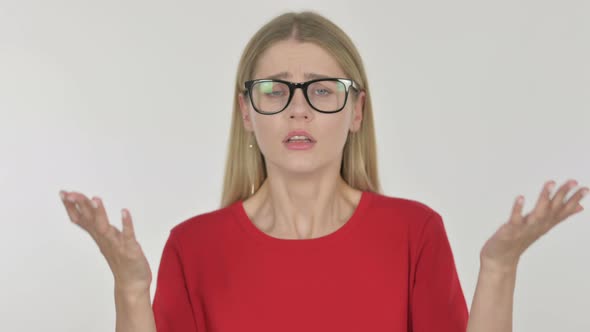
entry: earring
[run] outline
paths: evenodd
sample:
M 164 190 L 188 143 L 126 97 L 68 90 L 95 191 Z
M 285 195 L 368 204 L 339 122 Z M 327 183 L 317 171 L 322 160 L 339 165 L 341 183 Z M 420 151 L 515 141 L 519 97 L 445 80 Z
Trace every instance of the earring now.
M 254 193 L 254 185 L 252 182 L 251 187 L 251 195 L 255 194 Z M 252 149 L 253 147 L 253 145 L 251 144 L 249 144 L 249 148 Z M 253 135 L 250 135 L 250 141 L 252 141 L 252 139 Z
M 249 148 L 252 148 L 254 146 L 251 144 L 249 144 Z M 247 119 L 246 118 L 246 116 L 243 116 L 243 120 Z M 250 137 L 250 142 L 252 140 Z

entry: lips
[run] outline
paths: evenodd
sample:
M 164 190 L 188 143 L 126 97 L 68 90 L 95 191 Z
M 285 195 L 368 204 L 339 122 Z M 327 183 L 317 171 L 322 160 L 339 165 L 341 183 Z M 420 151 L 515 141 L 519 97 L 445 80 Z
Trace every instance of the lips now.
M 315 143 L 316 141 L 311 134 L 304 130 L 293 130 L 295 131 L 290 131 L 285 137 L 283 140 L 283 143 L 287 143 L 287 142 L 291 137 L 296 136 L 304 136 L 310 139 L 312 143 Z

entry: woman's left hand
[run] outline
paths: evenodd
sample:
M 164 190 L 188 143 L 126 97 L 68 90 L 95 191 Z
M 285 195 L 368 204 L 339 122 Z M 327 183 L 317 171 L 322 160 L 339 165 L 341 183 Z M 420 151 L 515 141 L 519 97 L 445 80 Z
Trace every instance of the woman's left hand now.
M 489 268 L 500 271 L 515 271 L 520 257 L 527 248 L 556 225 L 570 216 L 583 210 L 579 202 L 589 190 L 587 187 L 579 189 L 566 203 L 563 199 L 569 191 L 578 184 L 575 180 L 570 180 L 561 186 L 553 198 L 550 197 L 552 188 L 555 184 L 554 180 L 546 183 L 533 211 L 523 217 L 522 212 L 524 197 L 519 196 L 514 203 L 510 220 L 501 226 L 485 244 L 480 253 L 482 267 Z

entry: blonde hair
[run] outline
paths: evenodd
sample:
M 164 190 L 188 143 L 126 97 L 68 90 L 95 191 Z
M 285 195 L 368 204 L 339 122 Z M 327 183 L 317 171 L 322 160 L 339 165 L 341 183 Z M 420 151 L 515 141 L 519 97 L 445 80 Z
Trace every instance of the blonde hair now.
M 221 203 L 222 208 L 249 197 L 259 188 L 267 177 L 264 157 L 255 143 L 255 137 L 244 128 L 237 95 L 244 93 L 244 82 L 253 78 L 256 63 L 262 53 L 276 42 L 292 39 L 302 42 L 311 42 L 323 48 L 334 57 L 348 77 L 354 80 L 365 93 L 363 116 L 360 129 L 353 133 L 349 131 L 344 147 L 340 173 L 344 181 L 353 188 L 364 191 L 381 192 L 378 176 L 375 135 L 371 100 L 365 70 L 360 55 L 351 40 L 341 29 L 328 19 L 314 12 L 306 11 L 300 13 L 292 12 L 286 13 L 274 18 L 257 31 L 246 46 L 239 63 L 236 79 L 234 98 L 233 112 Z

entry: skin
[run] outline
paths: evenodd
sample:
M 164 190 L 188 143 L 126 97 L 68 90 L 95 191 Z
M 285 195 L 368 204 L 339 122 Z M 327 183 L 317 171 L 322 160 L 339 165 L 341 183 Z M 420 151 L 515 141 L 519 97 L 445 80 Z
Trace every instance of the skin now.
M 319 237 L 331 233 L 340 227 L 349 219 L 361 196 L 361 192 L 351 187 L 341 178 L 339 173 L 344 147 L 348 133 L 357 131 L 360 127 L 365 93 L 361 91 L 357 98 L 351 98 L 354 94 L 349 92 L 349 99 L 344 109 L 338 113 L 326 114 L 315 111 L 306 101 L 302 90 L 297 89 L 288 107 L 278 114 L 264 115 L 256 112 L 247 98 L 239 94 L 239 101 L 244 127 L 255 135 L 257 144 L 265 157 L 268 177 L 256 193 L 244 201 L 244 208 L 255 225 L 266 233 L 274 237 L 292 239 L 306 239 Z M 287 73 L 282 79 L 294 82 L 301 82 L 314 78 L 306 74 L 311 74 L 342 78 L 347 76 L 333 57 L 322 48 L 314 44 L 289 40 L 276 43 L 261 55 L 254 72 L 254 79 L 265 78 L 283 72 Z M 310 133 L 316 141 L 314 148 L 307 150 L 288 150 L 282 142 L 287 133 L 296 129 L 303 129 Z
M 554 227 L 576 213 L 582 212 L 583 208 L 578 202 L 588 193 L 588 187 L 580 188 L 565 202 L 564 198 L 578 183 L 574 180 L 569 180 L 560 187 L 553 197 L 552 192 L 555 181 L 548 181 L 544 186 L 533 210 L 523 217 L 522 212 L 524 197 L 518 196 L 515 201 L 508 221 L 503 224 L 499 228 L 484 245 L 480 253 L 480 270 L 468 322 L 467 332 L 512 332 L 512 326 L 513 300 L 517 269 L 520 258 L 527 248 Z
M 296 90 L 290 105 L 283 112 L 270 116 L 256 113 L 246 99 L 239 97 L 244 127 L 255 134 L 257 143 L 266 159 L 268 178 L 254 195 L 244 202 L 244 207 L 256 226 L 271 236 L 279 238 L 315 238 L 334 232 L 350 217 L 360 198 L 360 191 L 351 188 L 340 178 L 339 171 L 343 148 L 348 131 L 358 131 L 362 118 L 364 93 L 360 93 L 357 99 L 349 99 L 345 109 L 336 114 L 323 114 L 315 111 L 307 104 L 301 90 Z M 565 202 L 564 197 L 578 184 L 575 180 L 568 180 L 552 196 L 550 187 L 555 181 L 546 182 L 533 210 L 523 217 L 521 195 L 516 198 L 508 219 L 486 242 L 480 252 L 480 272 L 469 319 L 468 332 L 500 331 L 505 332 L 511 331 L 514 284 L 518 262 L 524 251 L 548 231 L 574 214 L 584 210 L 579 203 L 588 187 L 580 188 Z M 135 236 L 132 220 L 128 210 L 123 209 L 122 230 L 110 224 L 100 197 L 87 198 L 83 193 L 60 191 L 63 203 L 71 221 L 79 226 L 91 236 L 107 261 L 115 279 L 115 296 L 117 308 L 117 331 L 155 331 L 149 292 L 152 276 L 148 262 Z M 308 80 L 306 73 L 322 74 L 333 77 L 346 77 L 334 59 L 319 46 L 285 40 L 274 45 L 263 54 L 255 71 L 255 78 L 261 78 L 285 71 L 290 75 L 284 79 L 296 82 Z M 311 150 L 293 151 L 285 148 L 281 140 L 292 129 L 305 129 L 313 135 L 317 142 Z

